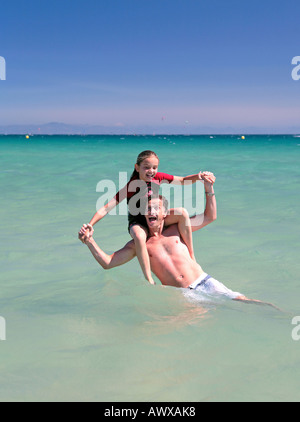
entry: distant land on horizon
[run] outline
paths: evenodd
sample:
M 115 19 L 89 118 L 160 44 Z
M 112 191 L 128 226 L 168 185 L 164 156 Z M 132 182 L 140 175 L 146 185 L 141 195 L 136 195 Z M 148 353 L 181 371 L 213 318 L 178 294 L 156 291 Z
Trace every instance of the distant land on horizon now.
M 0 135 L 20 135 L 24 134 L 41 135 L 131 135 L 135 134 L 140 135 L 166 134 L 171 135 L 244 135 L 295 135 L 300 134 L 300 127 L 284 127 L 272 129 L 273 128 L 251 127 L 218 127 L 190 125 L 182 126 L 169 125 L 153 126 L 132 126 L 120 125 L 112 126 L 96 125 L 70 124 L 59 122 L 52 122 L 40 125 L 34 124 L 0 125 Z

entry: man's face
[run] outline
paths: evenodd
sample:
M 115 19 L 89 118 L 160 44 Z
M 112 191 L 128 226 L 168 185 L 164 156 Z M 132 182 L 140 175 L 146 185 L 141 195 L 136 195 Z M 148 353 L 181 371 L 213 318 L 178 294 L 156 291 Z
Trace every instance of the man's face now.
M 152 199 L 148 204 L 148 211 L 147 215 L 145 215 L 147 223 L 149 228 L 155 228 L 159 226 L 166 216 L 166 211 L 161 200 L 157 198 L 158 199 Z

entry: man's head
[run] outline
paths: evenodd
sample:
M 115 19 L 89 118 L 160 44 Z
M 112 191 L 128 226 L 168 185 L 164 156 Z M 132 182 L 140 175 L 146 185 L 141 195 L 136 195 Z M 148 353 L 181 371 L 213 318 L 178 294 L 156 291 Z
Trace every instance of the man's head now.
M 161 195 L 157 196 L 159 197 L 153 198 L 148 202 L 148 213 L 145 215 L 146 219 L 149 229 L 155 229 L 159 227 L 167 215 L 168 211 L 168 202 L 166 198 Z

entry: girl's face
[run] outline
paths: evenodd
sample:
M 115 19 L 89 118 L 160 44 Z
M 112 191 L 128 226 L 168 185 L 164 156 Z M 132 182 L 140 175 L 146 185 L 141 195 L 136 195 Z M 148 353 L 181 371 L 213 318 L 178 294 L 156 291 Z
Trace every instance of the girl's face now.
M 135 163 L 135 168 L 136 170 L 139 174 L 140 179 L 146 182 L 150 182 L 155 176 L 158 170 L 158 166 L 159 162 L 158 158 L 154 156 L 152 156 L 143 160 L 140 165 L 136 164 Z

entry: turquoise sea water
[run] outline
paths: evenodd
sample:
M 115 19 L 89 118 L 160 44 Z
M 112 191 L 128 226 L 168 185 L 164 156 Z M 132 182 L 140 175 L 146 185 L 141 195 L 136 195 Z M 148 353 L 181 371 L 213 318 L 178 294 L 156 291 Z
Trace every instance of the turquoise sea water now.
M 6 340 L 0 341 L 0 401 L 298 401 L 300 397 L 300 342 L 292 339 L 292 318 L 300 314 L 299 293 L 299 213 L 300 205 L 299 172 L 300 138 L 292 136 L 248 136 L 243 140 L 238 136 L 35 136 L 27 140 L 22 136 L 0 136 L 1 233 L 0 252 L 0 314 L 6 321 Z M 215 189 L 218 207 L 218 220 L 194 235 L 194 246 L 197 260 L 206 271 L 229 287 L 250 297 L 271 302 L 286 311 L 281 313 L 270 308 L 227 301 L 220 302 L 189 295 L 179 289 L 148 285 L 143 279 L 137 260 L 109 271 L 104 271 L 77 238 L 78 229 L 93 216 L 99 195 L 95 188 L 100 180 L 109 179 L 118 184 L 119 170 L 131 174 L 137 154 L 146 148 L 156 151 L 160 158 L 160 171 L 178 175 L 185 175 L 207 170 L 214 172 L 217 178 Z M 124 245 L 129 239 L 126 216 L 108 216 L 95 226 L 95 239 L 104 250 L 110 253 Z

